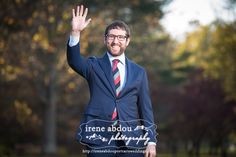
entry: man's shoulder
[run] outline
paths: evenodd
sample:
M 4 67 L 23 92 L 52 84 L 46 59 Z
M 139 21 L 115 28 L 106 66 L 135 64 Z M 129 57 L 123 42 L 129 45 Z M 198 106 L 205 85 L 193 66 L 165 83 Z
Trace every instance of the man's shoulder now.
M 127 59 L 129 63 L 132 67 L 133 68 L 135 68 L 139 70 L 139 71 L 143 71 L 144 73 L 145 69 L 145 68 L 139 64 L 127 58 Z
M 102 62 L 106 62 L 106 56 L 104 55 L 102 56 L 89 56 L 88 59 L 92 64 L 98 64 Z

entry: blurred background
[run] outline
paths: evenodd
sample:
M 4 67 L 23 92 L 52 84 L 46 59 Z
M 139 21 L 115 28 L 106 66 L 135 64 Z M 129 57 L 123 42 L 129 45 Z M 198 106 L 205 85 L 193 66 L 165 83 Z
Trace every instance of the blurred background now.
M 103 44 L 103 35 L 105 27 L 111 22 L 116 19 L 124 20 L 131 28 L 131 42 L 126 52 L 128 57 L 147 69 L 150 89 L 156 123 L 158 127 L 158 141 L 157 148 L 159 157 L 236 157 L 236 0 L 122 0 L 118 1 L 105 0 L 8 0 L 0 2 L 0 140 L 0 157 L 35 157 L 48 156 L 75 157 L 86 156 L 82 152 L 82 146 L 76 142 L 75 135 L 85 106 L 89 99 L 88 87 L 85 80 L 69 68 L 66 58 L 66 45 L 71 29 L 71 9 L 77 5 L 82 4 L 89 8 L 88 17 L 92 17 L 92 21 L 81 37 L 81 48 L 84 56 L 101 56 L 106 49 Z

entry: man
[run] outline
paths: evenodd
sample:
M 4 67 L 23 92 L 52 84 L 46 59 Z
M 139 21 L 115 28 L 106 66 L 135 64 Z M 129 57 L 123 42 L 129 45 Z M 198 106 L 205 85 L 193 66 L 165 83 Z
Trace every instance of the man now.
M 86 20 L 88 9 L 84 9 L 83 5 L 77 6 L 77 10 L 72 8 L 72 30 L 67 47 L 67 54 L 68 62 L 72 69 L 73 69 L 88 81 L 90 92 L 90 100 L 85 111 L 78 134 L 78 140 L 87 146 L 89 150 L 105 149 L 109 147 L 114 150 L 137 150 L 143 146 L 145 149 L 145 154 L 141 153 L 115 153 L 88 153 L 89 157 L 123 156 L 148 157 L 152 157 L 156 156 L 156 135 L 151 103 L 148 86 L 147 76 L 145 70 L 140 66 L 134 63 L 125 57 L 125 50 L 130 41 L 130 31 L 128 26 L 122 21 L 115 21 L 106 28 L 104 38 L 104 43 L 107 47 L 107 51 L 102 58 L 93 57 L 87 58 L 87 59 L 80 55 L 80 43 L 79 43 L 81 32 L 87 27 L 91 20 L 90 18 Z

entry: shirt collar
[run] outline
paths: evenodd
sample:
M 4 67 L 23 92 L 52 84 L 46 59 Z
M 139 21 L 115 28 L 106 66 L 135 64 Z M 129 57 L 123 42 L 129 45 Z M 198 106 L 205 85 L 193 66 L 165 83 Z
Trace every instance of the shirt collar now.
M 119 56 L 112 56 L 108 51 L 107 54 L 110 61 L 111 66 L 112 65 L 112 61 L 115 59 L 119 59 L 119 61 L 123 64 L 121 65 L 125 65 L 125 54 L 123 53 Z

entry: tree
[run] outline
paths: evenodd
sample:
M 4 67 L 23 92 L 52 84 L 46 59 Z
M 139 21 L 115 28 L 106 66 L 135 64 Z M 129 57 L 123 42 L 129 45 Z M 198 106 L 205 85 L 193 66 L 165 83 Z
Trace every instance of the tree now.
M 227 93 L 227 99 L 230 100 L 234 100 L 236 101 L 236 65 L 236 54 L 235 56 L 236 47 L 235 45 L 236 41 L 235 37 L 236 33 L 235 23 L 231 23 L 233 24 L 222 24 L 218 25 L 215 31 L 212 35 L 212 45 L 210 49 L 211 55 L 211 62 L 214 63 L 209 66 L 208 72 L 211 73 L 210 71 L 215 72 L 215 77 L 221 79 L 226 93 Z

